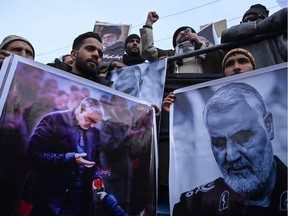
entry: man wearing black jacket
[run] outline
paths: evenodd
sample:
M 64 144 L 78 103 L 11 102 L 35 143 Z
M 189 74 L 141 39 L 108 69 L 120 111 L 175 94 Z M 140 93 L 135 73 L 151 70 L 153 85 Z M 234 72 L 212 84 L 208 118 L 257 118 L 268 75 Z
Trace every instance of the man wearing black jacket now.
M 96 33 L 92 32 L 86 32 L 76 37 L 74 41 L 72 46 L 72 50 L 70 54 L 72 58 L 73 62 L 72 67 L 64 63 L 57 59 L 56 58 L 54 63 L 48 63 L 48 65 L 55 67 L 59 69 L 67 71 L 80 76 L 96 82 L 103 85 L 110 86 L 114 83 L 107 80 L 103 77 L 99 75 L 99 66 L 102 60 L 103 56 L 103 49 L 102 40 L 100 36 Z

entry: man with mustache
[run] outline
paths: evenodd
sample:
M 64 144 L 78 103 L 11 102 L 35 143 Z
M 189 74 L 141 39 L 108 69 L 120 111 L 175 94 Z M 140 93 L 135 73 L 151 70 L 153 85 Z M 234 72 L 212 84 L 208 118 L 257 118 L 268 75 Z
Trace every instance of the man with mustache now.
M 250 85 L 243 83 L 229 83 L 216 91 L 206 104 L 203 113 L 203 120 L 211 139 L 211 148 L 216 161 L 223 176 L 207 184 L 202 185 L 192 190 L 182 194 L 179 202 L 174 205 L 173 216 L 182 216 L 191 215 L 200 216 L 227 215 L 231 216 L 262 215 L 287 215 L 287 167 L 275 156 L 273 156 L 272 141 L 274 137 L 273 123 L 272 114 L 266 108 L 260 94 Z
M 55 62 L 55 64 L 49 65 L 66 71 L 67 71 L 85 78 L 106 86 L 112 86 L 113 82 L 108 80 L 101 76 L 99 76 L 99 66 L 102 61 L 103 55 L 103 49 L 102 40 L 98 33 L 91 32 L 87 32 L 80 35 L 74 39 L 70 55 L 73 61 L 72 67 L 68 66 L 64 63 L 59 61 Z

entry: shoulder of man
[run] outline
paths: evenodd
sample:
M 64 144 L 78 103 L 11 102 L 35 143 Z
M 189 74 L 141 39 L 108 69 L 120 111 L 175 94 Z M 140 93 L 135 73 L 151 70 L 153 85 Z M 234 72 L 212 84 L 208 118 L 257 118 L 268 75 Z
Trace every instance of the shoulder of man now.
M 215 188 L 216 186 L 217 188 L 217 179 L 215 180 L 210 182 L 199 186 L 189 191 L 187 191 L 184 193 L 182 193 L 181 198 L 190 199 L 190 198 L 194 199 L 195 198 L 199 198 L 203 196 L 203 195 L 207 193 L 209 194 L 214 192 Z
M 51 66 L 55 68 L 69 72 L 73 71 L 72 70 L 72 67 L 70 65 L 66 64 L 63 62 L 62 62 L 57 58 L 56 58 L 53 63 L 47 63 L 48 66 Z
M 213 213 L 223 211 L 229 208 L 230 196 L 232 195 L 230 189 L 229 190 L 222 178 L 219 178 L 214 181 L 204 184 L 184 193 L 182 193 L 180 198 L 180 202 L 175 204 L 173 211 L 178 212 L 177 216 L 182 214 L 195 213 L 195 215 L 200 215 L 205 212 Z

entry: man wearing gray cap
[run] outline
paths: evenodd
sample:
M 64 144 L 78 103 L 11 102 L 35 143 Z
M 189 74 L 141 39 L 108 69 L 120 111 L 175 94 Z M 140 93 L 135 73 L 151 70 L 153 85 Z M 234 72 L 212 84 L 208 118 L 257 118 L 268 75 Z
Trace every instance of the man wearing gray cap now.
M 6 37 L 5 37 L 0 45 L 0 68 L 1 68 L 4 58 L 12 54 L 16 54 L 30 59 L 34 60 L 35 56 L 35 51 L 31 43 L 25 38 L 20 36 L 14 35 L 10 35 Z

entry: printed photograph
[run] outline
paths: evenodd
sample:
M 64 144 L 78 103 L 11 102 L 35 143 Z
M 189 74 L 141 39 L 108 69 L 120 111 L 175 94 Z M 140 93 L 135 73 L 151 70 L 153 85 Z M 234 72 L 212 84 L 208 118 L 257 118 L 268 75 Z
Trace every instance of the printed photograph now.
M 171 215 L 178 216 L 193 215 L 218 215 L 223 214 L 236 215 L 239 211 L 257 215 L 264 211 L 270 215 L 281 215 L 287 214 L 287 64 L 280 64 L 251 72 L 179 89 L 175 91 L 176 99 L 170 114 L 170 165 L 169 182 Z
M 167 63 L 167 59 L 161 60 L 149 63 L 144 63 L 113 70 L 109 73 L 107 79 L 114 81 L 112 88 L 138 98 L 149 102 L 155 106 L 157 110 L 161 111 L 162 107 L 162 100 L 164 93 Z
M 13 215 L 68 215 L 72 212 L 81 215 L 113 215 L 125 213 L 129 215 L 156 215 L 156 164 L 155 151 L 157 144 L 155 133 L 155 113 L 153 107 L 147 102 L 80 77 L 28 59 L 14 55 L 10 57 L 8 66 L 1 69 L 1 76 L 6 70 L 7 78 L 0 99 L 0 145 L 3 156 L 0 160 L 1 183 L 6 186 L 0 189 L 0 202 Z
M 104 22 L 96 21 L 94 26 L 93 31 L 99 34 L 102 40 L 104 54 L 103 57 L 103 63 L 107 62 L 116 61 L 122 62 L 122 57 L 124 53 L 125 48 L 124 47 L 125 41 L 130 31 L 131 26 L 127 24 L 116 24 Z

